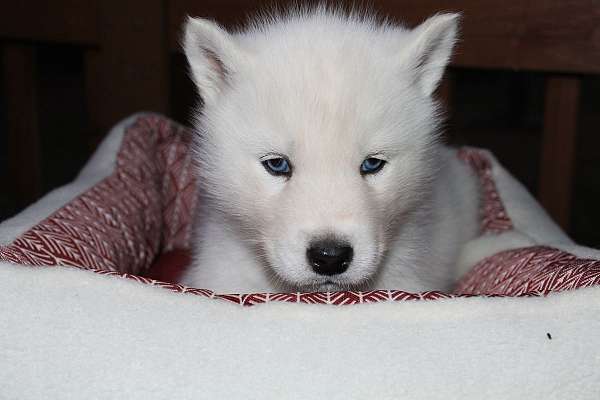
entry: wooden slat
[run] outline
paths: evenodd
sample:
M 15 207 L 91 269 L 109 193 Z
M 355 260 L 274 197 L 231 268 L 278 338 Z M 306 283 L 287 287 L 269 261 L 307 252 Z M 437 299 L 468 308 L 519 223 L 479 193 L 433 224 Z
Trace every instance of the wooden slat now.
M 7 129 L 8 139 L 8 178 L 12 196 L 16 201 L 19 208 L 31 203 L 40 196 L 40 156 L 36 86 L 35 49 L 27 45 L 21 45 L 5 44 L 2 48 L 2 59 L 3 83 L 6 106 Z
M 534 70 L 586 73 L 600 73 L 600 0 L 544 0 L 543 1 L 523 2 L 525 8 L 523 30 L 519 38 L 519 63 L 518 68 Z
M 0 14 L 0 38 L 33 41 L 43 41 L 63 43 L 96 45 L 98 41 L 97 1 L 63 0 L 42 1 L 30 0 L 3 2 Z
M 580 81 L 579 77 L 559 76 L 547 78 L 546 88 L 544 118 L 544 126 L 540 174 L 539 197 L 541 203 L 562 228 L 568 230 L 570 215 L 572 184 L 575 156 L 576 135 L 579 97 L 580 93 Z

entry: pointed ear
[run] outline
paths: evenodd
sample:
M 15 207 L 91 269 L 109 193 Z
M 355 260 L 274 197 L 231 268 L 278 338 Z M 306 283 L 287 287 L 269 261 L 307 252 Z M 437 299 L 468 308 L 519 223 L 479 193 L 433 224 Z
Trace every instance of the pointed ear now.
M 188 17 L 185 27 L 183 42 L 183 48 L 189 64 L 192 77 L 204 102 L 212 102 L 218 94 L 227 83 L 227 79 L 233 71 L 238 50 L 232 36 L 215 22 L 205 19 Z
M 436 89 L 443 74 L 445 68 L 449 61 L 456 39 L 460 15 L 456 13 L 448 13 L 446 14 L 437 14 L 429 18 L 411 32 L 411 43 L 409 44 L 405 59 L 411 69 L 415 70 L 417 82 L 426 96 L 430 96 Z

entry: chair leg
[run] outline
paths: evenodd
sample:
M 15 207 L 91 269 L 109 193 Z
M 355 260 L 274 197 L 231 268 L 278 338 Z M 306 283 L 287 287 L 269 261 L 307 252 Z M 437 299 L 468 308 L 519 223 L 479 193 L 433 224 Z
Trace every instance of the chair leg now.
M 38 125 L 38 113 L 36 79 L 36 65 L 35 48 L 30 45 L 5 43 L 2 47 L 2 63 L 4 95 L 6 104 L 6 110 L 8 141 L 8 176 L 10 195 L 14 200 L 16 208 L 22 208 L 37 199 L 41 194 L 41 164 L 40 141 Z
M 572 184 L 575 159 L 577 122 L 580 90 L 580 78 L 575 76 L 553 76 L 546 79 L 546 86 L 543 135 L 538 198 L 549 213 L 562 228 L 568 231 L 570 218 Z

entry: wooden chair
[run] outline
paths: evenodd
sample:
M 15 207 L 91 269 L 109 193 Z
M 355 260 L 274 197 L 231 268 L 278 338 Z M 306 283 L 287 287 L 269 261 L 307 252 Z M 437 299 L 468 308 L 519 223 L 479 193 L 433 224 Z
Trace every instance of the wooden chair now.
M 57 0 L 47 4 L 35 1 L 15 2 L 5 5 L 0 16 L 0 34 L 9 143 L 11 187 L 24 206 L 39 195 L 40 155 L 36 105 L 35 56 L 37 47 L 45 43 L 69 43 L 85 53 L 86 98 L 91 136 L 95 137 L 124 116 L 137 110 L 150 110 L 167 113 L 178 100 L 179 87 L 173 79 L 172 61 L 180 54 L 181 25 L 186 15 L 211 17 L 230 27 L 244 21 L 246 14 L 259 8 L 265 3 L 257 0 L 140 0 L 79 2 L 75 0 Z M 492 2 L 472 0 L 374 0 L 374 6 L 382 12 L 415 25 L 431 14 L 442 10 L 463 12 L 462 38 L 452 65 L 457 68 L 500 69 L 543 73 L 545 81 L 545 107 L 538 198 L 563 228 L 568 228 L 573 178 L 577 121 L 582 74 L 600 74 L 600 4 L 594 0 L 531 0 L 527 2 Z M 450 78 L 443 86 L 442 95 L 451 102 L 453 85 Z

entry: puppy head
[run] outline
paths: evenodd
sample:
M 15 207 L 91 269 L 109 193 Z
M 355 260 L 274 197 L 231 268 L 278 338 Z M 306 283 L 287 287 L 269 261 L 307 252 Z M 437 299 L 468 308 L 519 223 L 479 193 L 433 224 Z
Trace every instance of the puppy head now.
M 195 149 L 201 185 L 205 190 L 211 212 L 220 212 L 248 245 L 254 247 L 258 259 L 281 282 L 296 288 L 318 290 L 361 287 L 375 275 L 393 238 L 410 223 L 416 211 L 426 206 L 435 167 L 439 113 L 432 96 L 450 56 L 457 30 L 457 14 L 438 14 L 411 31 L 365 17 L 320 10 L 275 18 L 255 24 L 245 32 L 230 34 L 214 23 L 203 19 L 190 19 L 185 28 L 184 47 L 193 79 L 205 104 L 197 115 L 197 134 Z

